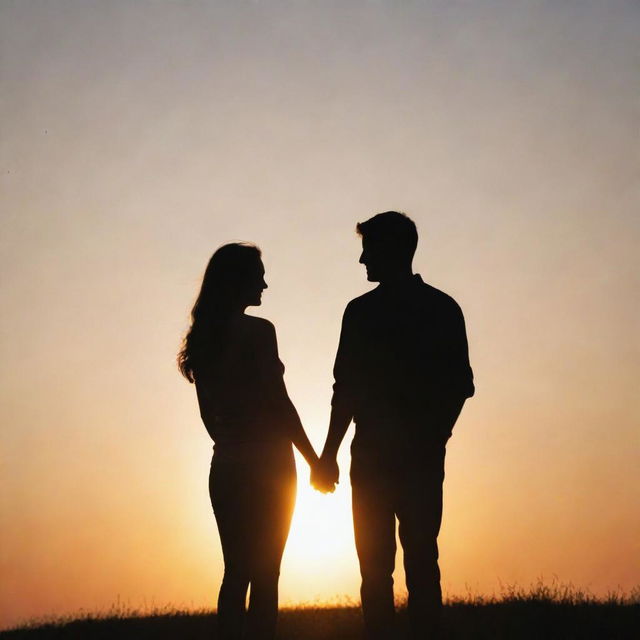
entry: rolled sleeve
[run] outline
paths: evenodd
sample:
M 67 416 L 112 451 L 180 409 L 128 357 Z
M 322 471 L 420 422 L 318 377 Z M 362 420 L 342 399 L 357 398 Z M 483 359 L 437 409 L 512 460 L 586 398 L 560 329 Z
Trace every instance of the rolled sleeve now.
M 339 344 L 333 370 L 334 379 L 332 399 L 331 403 L 333 407 L 343 409 L 353 415 L 355 402 L 354 393 L 355 364 L 354 351 L 355 347 L 354 340 L 355 335 L 353 314 L 351 305 L 347 305 L 343 316 Z

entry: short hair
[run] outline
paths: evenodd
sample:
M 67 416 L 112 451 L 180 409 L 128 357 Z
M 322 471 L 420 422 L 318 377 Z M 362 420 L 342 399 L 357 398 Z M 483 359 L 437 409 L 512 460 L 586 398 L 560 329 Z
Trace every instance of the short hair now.
M 395 249 L 412 257 L 417 247 L 418 235 L 415 223 L 404 213 L 393 211 L 387 211 L 376 215 L 366 221 L 357 224 L 356 231 L 362 238 L 375 243 L 386 244 L 391 248 Z

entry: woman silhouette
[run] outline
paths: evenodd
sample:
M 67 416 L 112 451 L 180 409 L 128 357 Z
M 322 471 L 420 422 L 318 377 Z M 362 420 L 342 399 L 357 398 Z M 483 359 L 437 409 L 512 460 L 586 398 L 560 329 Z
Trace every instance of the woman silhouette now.
M 279 360 L 274 326 L 268 320 L 245 315 L 246 306 L 260 306 L 262 291 L 267 288 L 260 250 L 252 244 L 235 243 L 222 246 L 212 256 L 205 272 L 200 293 L 191 313 L 192 322 L 178 357 L 179 368 L 188 381 L 195 383 L 202 420 L 215 444 L 209 483 L 210 495 L 223 550 L 224 575 L 218 599 L 218 623 L 222 640 L 237 640 L 244 632 L 250 640 L 274 638 L 278 606 L 278 582 L 281 559 L 288 534 L 295 501 L 296 475 L 292 442 L 309 464 L 315 466 L 318 460 L 287 393 L 283 378 L 284 367 Z M 250 602 L 245 626 L 245 601 L 250 584 Z

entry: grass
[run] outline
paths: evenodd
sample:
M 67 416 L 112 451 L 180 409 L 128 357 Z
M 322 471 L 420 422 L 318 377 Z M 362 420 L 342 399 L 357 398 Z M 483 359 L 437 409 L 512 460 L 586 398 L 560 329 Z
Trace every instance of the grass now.
M 527 589 L 512 585 L 503 585 L 499 594 L 491 596 L 468 594 L 464 597 L 449 598 L 446 602 L 443 617 L 443 640 L 636 640 L 640 638 L 640 587 L 627 594 L 617 591 L 599 599 L 587 592 L 555 581 L 548 585 L 541 580 Z M 47 640 L 51 638 L 110 640 L 114 639 L 159 640 L 169 639 L 190 640 L 215 640 L 215 613 L 207 610 L 193 611 L 174 610 L 168 607 L 149 611 L 140 611 L 116 604 L 108 611 L 98 614 L 82 613 L 75 617 L 34 620 L 18 628 L 0 632 L 1 639 Z M 352 603 L 327 607 L 312 605 L 283 609 L 280 614 L 278 640 L 358 640 L 361 636 L 361 618 L 358 606 Z M 398 639 L 408 637 L 406 609 L 400 603 L 398 619 Z

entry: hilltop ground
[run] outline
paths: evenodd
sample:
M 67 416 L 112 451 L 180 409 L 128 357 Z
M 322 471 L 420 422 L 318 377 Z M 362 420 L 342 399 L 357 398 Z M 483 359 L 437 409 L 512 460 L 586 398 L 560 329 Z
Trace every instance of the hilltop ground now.
M 528 592 L 508 587 L 500 597 L 472 597 L 449 601 L 444 607 L 443 640 L 637 640 L 640 636 L 640 599 L 637 590 L 630 596 L 615 594 L 601 600 L 567 587 L 549 587 L 539 584 Z M 8 640 L 90 639 L 95 640 L 216 640 L 215 614 L 211 612 L 157 611 L 144 615 L 126 609 L 114 610 L 100 615 L 88 615 L 75 619 L 61 619 L 29 623 L 21 628 L 0 632 L 0 638 Z M 361 616 L 356 605 L 334 607 L 306 607 L 283 609 L 280 614 L 278 640 L 358 640 L 361 636 Z M 406 612 L 401 607 L 398 618 L 398 640 L 408 638 Z

